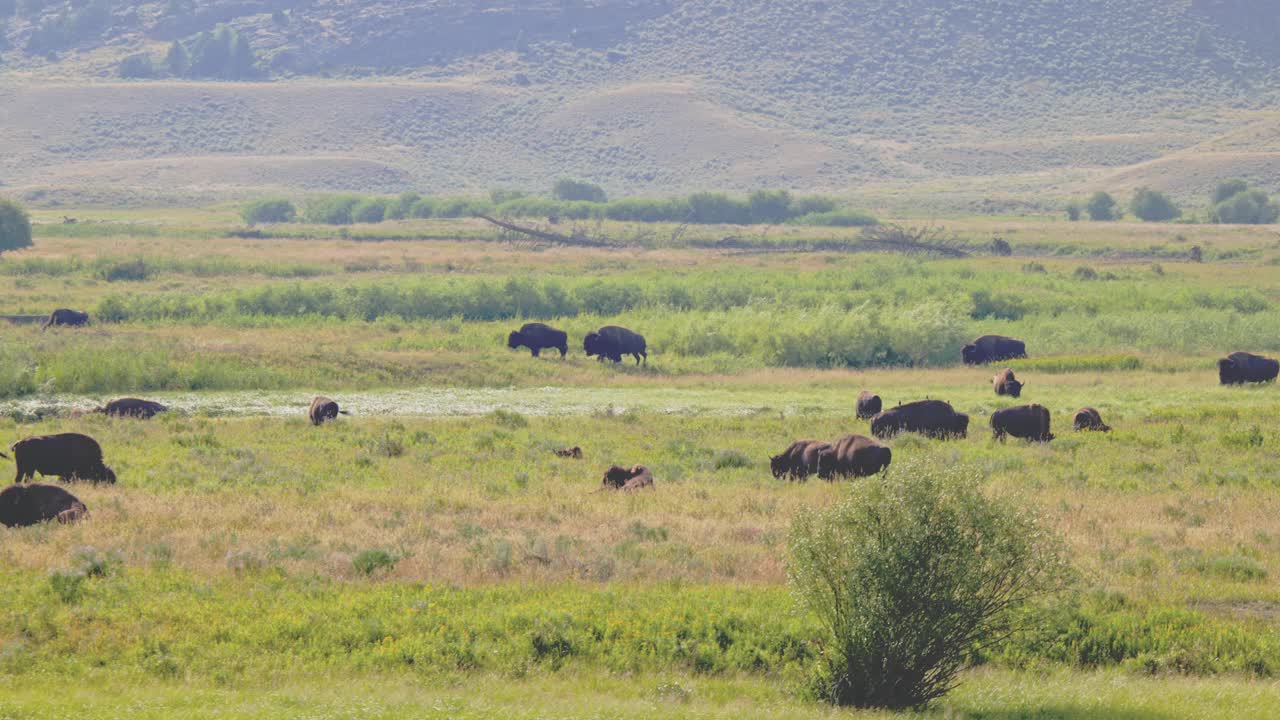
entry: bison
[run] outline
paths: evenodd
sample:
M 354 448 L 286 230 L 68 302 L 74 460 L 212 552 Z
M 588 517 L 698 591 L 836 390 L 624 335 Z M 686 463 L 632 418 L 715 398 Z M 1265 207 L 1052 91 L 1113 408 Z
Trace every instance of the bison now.
M 1235 352 L 1222 359 L 1218 360 L 1218 367 L 1220 383 L 1224 385 L 1267 382 L 1275 380 L 1280 372 L 1280 361 L 1245 352 Z
M 628 329 L 617 326 L 605 326 L 586 335 L 583 344 L 584 350 L 587 356 L 597 355 L 602 362 L 606 357 L 616 363 L 620 363 L 623 355 L 630 355 L 634 357 L 637 365 L 641 364 L 642 357 L 647 365 L 646 341 L 644 337 Z
M 992 380 L 993 387 L 996 395 L 1002 396 L 1007 395 L 1016 398 L 1020 397 L 1021 389 L 1025 386 L 1025 382 L 1019 382 L 1011 369 L 1006 368 L 994 376 Z
M 142 419 L 148 419 L 153 417 L 157 414 L 168 410 L 167 406 L 157 402 L 136 398 L 121 398 L 108 402 L 105 406 L 94 409 L 93 412 L 118 417 L 132 417 Z
M 629 491 L 644 488 L 652 488 L 654 484 L 652 473 L 645 466 L 635 465 L 629 468 L 613 465 L 604 474 L 602 482 L 602 489 L 624 490 Z
M 76 327 L 86 325 L 90 319 L 87 313 L 64 308 L 60 308 L 53 311 L 46 320 L 42 323 L 41 327 L 42 331 L 52 326 L 69 326 Z
M 1050 431 L 1050 411 L 1040 404 L 1030 404 L 1001 409 L 992 414 L 990 422 L 993 432 L 993 438 L 1004 442 L 1006 435 L 1038 442 L 1048 442 L 1055 437 Z
M 902 432 L 914 432 L 941 439 L 966 436 L 970 416 L 955 411 L 949 403 L 939 400 L 926 399 L 903 404 L 880 413 L 873 418 L 871 424 L 871 432 L 876 438 L 885 439 Z
M 856 406 L 856 417 L 859 419 L 870 419 L 883 410 L 881 397 L 866 390 L 862 390 L 858 396 Z
M 823 457 L 834 450 L 829 443 L 812 440 L 798 440 L 790 444 L 781 454 L 770 457 L 771 470 L 774 477 L 779 479 L 785 476 L 792 480 L 804 480 L 810 475 L 817 473 L 820 465 L 824 462 Z
M 532 357 L 538 357 L 542 349 L 558 349 L 562 359 L 567 355 L 567 333 L 549 326 L 543 323 L 526 323 L 518 330 L 510 333 L 508 339 L 508 347 L 513 350 L 522 346 L 529 349 Z
M 554 451 L 555 455 L 561 457 L 577 459 L 582 459 L 583 454 L 579 446 L 567 447 L 569 448 L 558 449 Z
M 309 410 L 309 417 L 312 424 L 318 426 L 327 421 L 335 419 L 339 414 L 348 415 L 348 411 L 340 410 L 338 404 L 330 398 L 322 396 L 316 396 L 311 403 Z
M 1091 407 L 1085 407 L 1076 412 L 1073 419 L 1073 426 L 1075 431 L 1090 431 L 1109 432 L 1112 428 L 1105 424 L 1102 419 L 1098 410 Z
M 52 520 L 62 523 L 70 523 L 87 516 L 88 510 L 84 503 L 69 492 L 59 486 L 37 483 L 11 485 L 0 492 L 0 523 L 8 527 L 25 527 Z
M 963 362 L 968 365 L 978 365 L 1010 359 L 1026 358 L 1025 342 L 1008 337 L 996 335 L 984 335 L 963 347 L 961 353 Z
M 10 447 L 17 469 L 15 484 L 34 478 L 35 474 L 58 477 L 65 481 L 78 479 L 96 482 L 115 483 L 117 479 L 113 470 L 104 464 L 102 450 L 98 442 L 89 436 L 77 433 L 64 433 L 29 437 L 15 443 Z M 8 455 L 0 453 L 0 457 L 8 459 Z
M 855 434 L 851 434 L 838 439 L 832 452 L 822 457 L 818 473 L 819 477 L 830 481 L 838 477 L 863 477 L 873 475 L 888 467 L 891 461 L 892 454 L 890 448 L 866 436 Z

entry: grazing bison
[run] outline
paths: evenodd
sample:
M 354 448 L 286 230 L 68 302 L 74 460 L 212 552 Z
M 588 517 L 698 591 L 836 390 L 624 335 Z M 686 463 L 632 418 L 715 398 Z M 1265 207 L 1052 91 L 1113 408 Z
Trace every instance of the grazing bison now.
M 993 438 L 1004 442 L 1006 435 L 1039 442 L 1047 442 L 1055 437 L 1050 431 L 1050 411 L 1040 404 L 1031 404 L 1001 409 L 993 413 L 990 421 L 993 432 Z
M 33 483 L 11 485 L 0 492 L 0 523 L 8 527 L 25 527 L 52 520 L 62 523 L 71 523 L 88 515 L 87 507 L 76 497 L 61 487 L 45 484 Z
M 1016 398 L 1020 397 L 1021 390 L 1026 384 L 1017 380 L 1014 373 L 1011 369 L 1006 368 L 994 376 L 992 382 L 996 395 L 1007 395 Z
M 1073 426 L 1075 431 L 1090 431 L 1109 432 L 1112 428 L 1105 424 L 1102 419 L 1098 410 L 1091 407 L 1085 407 L 1076 412 L 1073 419 Z
M 522 346 L 529 349 L 533 357 L 538 357 L 542 349 L 558 349 L 562 359 L 567 355 L 567 333 L 542 323 L 526 323 L 519 330 L 511 332 L 508 338 L 508 348 L 516 349 Z
M 555 455 L 561 457 L 577 459 L 582 459 L 583 454 L 579 446 L 571 447 L 560 449 L 554 451 Z
M 877 438 L 884 439 L 903 432 L 914 432 L 941 439 L 957 437 L 966 437 L 969 418 L 967 414 L 956 412 L 952 406 L 944 401 L 927 399 L 903 404 L 880 413 L 873 418 L 871 424 L 871 433 Z
M 858 419 L 870 419 L 883 410 L 881 397 L 866 390 L 862 390 L 857 398 L 856 411 L 856 415 Z
M 597 355 L 602 362 L 606 357 L 616 363 L 620 363 L 623 355 L 630 355 L 634 357 L 638 366 L 641 362 L 642 356 L 647 365 L 646 341 L 644 337 L 628 329 L 617 326 L 604 326 L 594 332 L 588 333 L 584 339 L 583 346 L 587 356 Z
M 313 399 L 309 409 L 309 417 L 312 424 L 318 426 L 327 421 L 335 419 L 339 414 L 348 415 L 348 411 L 340 410 L 338 404 L 331 399 L 323 396 L 318 396 Z
M 96 408 L 92 412 L 120 417 L 132 417 L 142 419 L 148 419 L 153 417 L 157 414 L 166 411 L 168 407 L 158 402 L 135 398 L 120 398 L 109 402 L 103 407 Z
M 629 491 L 648 487 L 652 488 L 654 484 L 653 476 L 647 468 L 641 465 L 636 465 L 629 468 L 613 465 L 604 474 L 602 482 L 602 489 L 624 490 Z
M 89 320 L 89 316 L 87 313 L 64 308 L 60 308 L 53 311 L 47 319 L 42 323 L 41 328 L 43 330 L 55 325 L 76 326 L 82 326 L 87 324 Z
M 117 478 L 112 469 L 104 464 L 101 447 L 92 437 L 77 433 L 63 433 L 50 435 L 28 437 L 13 444 L 10 449 L 17 468 L 15 484 L 33 478 L 35 474 L 58 477 L 64 481 L 77 479 L 98 482 L 115 483 Z M 0 453 L 0 457 L 9 458 L 6 454 Z
M 1268 382 L 1275 380 L 1280 372 L 1280 361 L 1244 352 L 1235 352 L 1222 359 L 1218 360 L 1220 383 L 1224 385 L 1235 384 Z
M 892 454 L 890 448 L 866 436 L 851 433 L 839 439 L 836 443 L 832 452 L 824 456 L 817 474 L 823 479 L 832 480 L 838 477 L 863 477 L 873 475 L 888 467 L 891 461 Z
M 1000 335 L 984 335 L 965 345 L 962 349 L 962 359 L 965 364 L 974 365 L 1026 357 L 1025 342 Z
M 812 440 L 798 440 L 790 444 L 781 454 L 770 457 L 771 470 L 774 477 L 779 479 L 785 476 L 792 480 L 804 480 L 810 475 L 817 473 L 824 456 L 833 451 L 833 447 L 828 443 Z

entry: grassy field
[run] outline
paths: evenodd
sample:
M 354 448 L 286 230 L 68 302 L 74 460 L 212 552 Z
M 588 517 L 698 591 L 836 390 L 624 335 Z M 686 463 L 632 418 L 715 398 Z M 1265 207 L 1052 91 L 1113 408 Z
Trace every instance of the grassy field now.
M 690 717 L 837 715 L 801 691 L 821 647 L 818 625 L 785 588 L 785 540 L 795 512 L 839 499 L 847 485 L 774 481 L 767 459 L 797 437 L 831 438 L 868 429 L 851 411 L 859 389 L 875 389 L 887 403 L 941 397 L 972 417 L 968 439 L 947 442 L 900 436 L 884 483 L 925 464 L 957 465 L 1040 510 L 1065 541 L 1081 579 L 1072 595 L 1029 609 L 1034 627 L 976 658 L 960 689 L 929 712 L 941 718 L 1267 718 L 1280 700 L 1280 528 L 1280 397 L 1275 386 L 1219 387 L 1212 360 L 1229 350 L 1280 351 L 1275 233 L 1265 229 L 960 219 L 946 225 L 977 244 L 1000 234 L 1014 245 L 1015 256 L 941 260 L 860 253 L 733 253 L 687 245 L 591 250 L 506 245 L 469 220 L 404 225 L 405 239 L 367 241 L 323 235 L 236 240 L 231 208 L 151 213 L 76 211 L 77 225 L 39 225 L 35 247 L 0 258 L 0 315 L 39 315 L 61 305 L 90 310 L 97 320 L 82 330 L 5 326 L 0 352 L 0 438 L 79 430 L 100 439 L 119 485 L 72 488 L 93 512 L 87 523 L 0 531 L 0 717 L 116 716 L 153 717 L 641 716 Z M 989 369 L 959 366 L 958 345 L 984 331 L 1023 336 L 1033 357 L 1012 363 L 1027 384 L 1021 402 L 993 395 Z M 580 333 L 612 321 L 646 333 L 652 353 L 647 367 L 601 365 L 581 355 Z M 986 421 L 995 408 L 1032 401 L 1050 407 L 1057 439 L 1046 445 L 992 442 Z M 503 344 L 522 316 L 544 318 L 571 331 L 570 357 L 532 358 Z M 176 409 L 151 423 L 72 414 L 113 396 L 137 393 L 167 401 Z M 649 465 L 657 489 L 628 496 L 595 491 L 611 463 Z M 354 415 L 317 429 L 305 422 L 305 405 L 317 391 L 336 397 Z M 1096 406 L 1115 430 L 1103 436 L 1071 433 L 1070 415 L 1083 404 Z M 141 257 L 151 270 L 137 280 L 106 280 L 109 269 Z M 1188 263 L 1156 247 L 1204 246 L 1206 263 Z M 584 460 L 558 459 L 552 449 L 580 444 Z

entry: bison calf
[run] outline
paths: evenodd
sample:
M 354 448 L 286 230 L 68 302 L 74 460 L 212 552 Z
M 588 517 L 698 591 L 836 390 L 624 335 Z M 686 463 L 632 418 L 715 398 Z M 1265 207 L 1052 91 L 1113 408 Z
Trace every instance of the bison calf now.
M 538 357 L 542 349 L 558 349 L 562 359 L 567 355 L 567 333 L 549 326 L 543 323 L 526 323 L 519 330 L 511 332 L 508 338 L 508 347 L 513 350 L 522 346 L 529 349 L 532 357 Z
M 73 522 L 88 515 L 87 507 L 78 498 L 59 486 L 35 483 L 27 485 L 15 484 L 0 492 L 0 523 L 8 527 L 25 527 L 52 520 L 62 523 Z
M 607 489 L 631 491 L 643 488 L 652 488 L 654 484 L 653 476 L 645 466 L 636 465 L 629 468 L 613 465 L 605 473 L 602 480 L 602 489 Z
M 774 477 L 780 479 L 785 476 L 792 480 L 805 480 L 808 476 L 816 473 L 824 455 L 833 451 L 832 445 L 824 442 L 812 440 L 797 440 L 792 443 L 781 453 L 770 458 L 771 471 Z
M 15 484 L 34 478 L 34 474 L 57 477 L 65 481 L 74 480 L 115 483 L 117 479 L 113 470 L 104 464 L 102 450 L 97 441 L 86 435 L 75 433 L 49 435 L 28 437 L 15 443 L 10 447 L 17 469 Z M 9 458 L 6 454 L 0 453 L 0 457 Z
M 994 376 L 992 381 L 994 390 L 997 395 L 1003 396 L 1007 395 L 1016 398 L 1020 397 L 1021 390 L 1026 384 L 1017 380 L 1014 373 L 1011 369 L 1006 368 Z
M 344 410 L 340 410 L 338 404 L 331 399 L 323 396 L 318 396 L 313 399 L 309 409 L 309 417 L 312 424 L 318 426 L 327 421 L 335 419 L 339 414 L 348 415 L 349 413 Z
M 1073 426 L 1075 431 L 1090 431 L 1109 432 L 1112 428 L 1105 424 L 1102 419 L 1098 410 L 1091 407 L 1085 407 L 1076 412 L 1073 419 Z
M 882 402 L 881 397 L 866 390 L 862 390 L 858 396 L 856 406 L 856 417 L 859 419 L 870 419 L 882 411 Z
M 1030 404 L 997 410 L 992 416 L 990 421 L 993 432 L 993 438 L 1003 442 L 1006 435 L 1039 442 L 1047 442 L 1055 437 L 1050 431 L 1050 413 L 1048 409 L 1038 404 Z
M 1220 383 L 1224 385 L 1235 384 L 1268 382 L 1275 380 L 1280 372 L 1280 361 L 1244 352 L 1235 352 L 1222 359 L 1218 360 Z

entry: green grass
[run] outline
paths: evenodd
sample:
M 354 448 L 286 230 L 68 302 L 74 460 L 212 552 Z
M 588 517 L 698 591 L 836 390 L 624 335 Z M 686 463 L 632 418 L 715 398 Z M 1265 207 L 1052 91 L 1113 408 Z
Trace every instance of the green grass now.
M 1077 595 L 1037 607 L 1029 631 L 976 657 L 960 688 L 930 712 L 940 717 L 1085 718 L 1265 717 L 1277 698 L 1279 578 L 1280 397 L 1275 386 L 1219 387 L 1212 360 L 1228 348 L 1273 349 L 1279 287 L 1269 266 L 1246 262 L 1096 264 L 1115 279 L 1076 280 L 1078 260 L 991 258 L 952 261 L 830 253 L 729 254 L 697 248 L 602 250 L 539 248 L 469 240 L 368 242 L 345 239 L 218 239 L 173 228 L 230 223 L 219 209 L 166 216 L 172 235 L 47 237 L 1 262 L 0 311 L 40 315 L 55 306 L 123 308 L 128 317 L 78 330 L 10 327 L 0 351 L 0 437 L 83 431 L 100 440 L 120 485 L 71 488 L 92 510 L 87 522 L 0 531 L 0 716 L 116 715 L 126 706 L 135 717 L 322 715 L 581 716 L 594 707 L 614 717 L 820 716 L 830 711 L 802 694 L 821 639 L 785 586 L 785 539 L 794 513 L 839 499 L 844 484 L 776 482 L 766 461 L 793 439 L 867 431 L 851 412 L 859 389 L 874 389 L 887 403 L 941 397 L 972 416 L 969 438 L 952 442 L 899 437 L 886 481 L 914 461 L 966 465 L 987 477 L 986 488 L 1037 507 L 1064 540 L 1081 578 Z M 1045 445 L 990 440 L 989 414 L 1016 401 L 993 395 L 990 369 L 959 366 L 958 343 L 986 331 L 1026 338 L 1033 356 L 1010 364 L 1027 383 L 1022 400 L 1049 406 L 1057 439 Z M 633 326 L 650 337 L 649 366 L 600 364 L 581 355 L 576 337 L 610 321 Z M 503 342 L 522 314 L 550 317 L 575 337 L 567 360 L 508 351 Z M 148 423 L 70 413 L 124 393 L 154 396 L 176 409 Z M 604 469 L 613 464 L 650 466 L 656 490 L 628 495 L 597 492 Z M 305 405 L 322 391 L 353 413 L 319 429 L 305 421 Z M 1092 247 L 1141 246 L 1146 230 L 1118 227 L 1080 239 Z M 1098 407 L 1113 433 L 1073 434 L 1070 415 L 1083 404 Z M 1206 238 L 1228 249 L 1267 248 L 1266 233 Z M 967 233 L 1011 236 L 1001 221 L 967 220 Z M 106 280 L 113 270 L 142 257 L 142 280 Z M 1072 241 L 1050 222 L 1035 230 L 1064 247 Z M 551 450 L 579 444 L 585 460 L 560 459 Z

